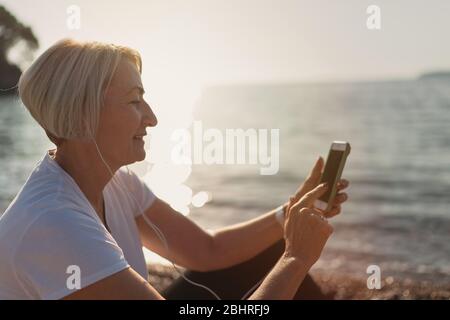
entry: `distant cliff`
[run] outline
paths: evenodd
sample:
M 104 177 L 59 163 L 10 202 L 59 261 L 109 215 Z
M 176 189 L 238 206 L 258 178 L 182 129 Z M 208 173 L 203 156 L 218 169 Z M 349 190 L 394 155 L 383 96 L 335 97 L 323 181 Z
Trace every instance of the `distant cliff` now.
M 14 17 L 5 7 L 0 5 L 0 90 L 0 94 L 14 94 L 15 90 L 4 90 L 14 87 L 17 83 L 21 74 L 21 71 L 17 64 L 31 60 L 32 54 L 38 47 L 38 41 L 30 27 L 25 26 Z M 17 61 L 8 61 L 8 52 L 17 45 L 20 45 L 21 49 L 21 55 L 19 56 Z
M 425 73 L 419 76 L 419 79 L 422 80 L 449 80 L 450 82 L 450 71 L 438 71 L 436 72 L 431 72 Z

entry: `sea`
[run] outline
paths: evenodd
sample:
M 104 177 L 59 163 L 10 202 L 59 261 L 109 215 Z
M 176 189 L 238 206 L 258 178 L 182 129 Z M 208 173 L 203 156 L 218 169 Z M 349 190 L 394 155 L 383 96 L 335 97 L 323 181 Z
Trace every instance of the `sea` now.
M 203 129 L 214 129 L 224 133 L 226 129 L 278 129 L 278 169 L 275 174 L 263 175 L 260 171 L 262 164 L 219 164 L 193 163 L 184 183 L 193 192 L 207 194 L 209 199 L 205 204 L 189 207 L 188 216 L 204 228 L 211 230 L 257 217 L 285 202 L 305 179 L 318 156 L 326 158 L 331 142 L 337 140 L 349 141 L 352 148 L 342 176 L 349 180 L 348 201 L 344 204 L 340 215 L 330 220 L 335 230 L 315 268 L 319 270 L 368 278 L 374 265 L 380 268 L 381 278 L 393 281 L 413 281 L 450 286 L 450 81 L 443 79 L 412 79 L 408 80 L 368 82 L 253 84 L 210 86 L 204 89 L 193 110 L 192 120 L 201 121 Z M 0 97 L 0 213 L 4 212 L 46 150 L 52 147 L 42 129 L 37 125 L 17 97 Z M 150 146 L 150 153 L 159 152 Z M 150 181 L 154 186 L 159 181 Z

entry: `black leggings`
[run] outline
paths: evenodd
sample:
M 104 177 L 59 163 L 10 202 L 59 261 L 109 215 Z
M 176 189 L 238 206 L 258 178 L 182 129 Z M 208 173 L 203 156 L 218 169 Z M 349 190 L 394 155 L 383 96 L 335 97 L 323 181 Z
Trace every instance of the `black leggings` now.
M 207 272 L 200 272 L 187 270 L 184 274 L 189 279 L 206 286 L 213 290 L 222 299 L 241 299 L 245 293 L 249 290 L 271 270 L 279 259 L 284 250 L 285 243 L 282 239 L 253 258 L 237 265 L 223 269 Z M 213 295 L 203 288 L 191 284 L 181 277 L 179 277 L 166 289 L 162 292 L 163 298 L 176 300 L 181 299 L 203 300 L 216 299 Z M 309 275 L 307 275 L 295 294 L 294 300 L 315 299 L 324 299 L 328 298 L 322 292 L 320 288 Z

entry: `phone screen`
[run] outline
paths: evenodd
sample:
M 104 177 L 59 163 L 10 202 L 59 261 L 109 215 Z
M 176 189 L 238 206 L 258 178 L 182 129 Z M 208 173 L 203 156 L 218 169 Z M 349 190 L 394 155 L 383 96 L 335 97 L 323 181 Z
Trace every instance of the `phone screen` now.
M 328 188 L 325 194 L 320 197 L 319 199 L 325 202 L 328 202 L 332 192 L 334 184 L 336 181 L 336 176 L 341 162 L 343 157 L 344 157 L 345 153 L 344 151 L 336 150 L 331 149 L 328 156 L 324 170 L 322 176 L 321 183 L 326 182 L 328 183 Z

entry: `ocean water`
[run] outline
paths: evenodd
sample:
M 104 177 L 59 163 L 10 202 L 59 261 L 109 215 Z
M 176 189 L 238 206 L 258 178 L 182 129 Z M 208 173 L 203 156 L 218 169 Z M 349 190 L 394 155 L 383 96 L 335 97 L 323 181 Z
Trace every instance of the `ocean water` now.
M 379 265 L 383 278 L 392 277 L 393 281 L 409 279 L 450 285 L 450 81 L 400 81 L 395 82 L 224 87 L 212 88 L 204 93 L 195 110 L 195 119 L 202 120 L 204 128 L 280 128 L 280 168 L 278 174 L 271 176 L 259 175 L 258 166 L 245 167 L 233 166 L 194 166 L 189 182 L 194 190 L 205 189 L 212 194 L 213 200 L 204 208 L 192 210 L 191 215 L 210 227 L 220 226 L 254 217 L 286 200 L 304 179 L 312 167 L 317 156 L 322 155 L 325 159 L 332 140 L 348 140 L 352 147 L 343 175 L 352 183 L 348 190 L 349 199 L 344 206 L 342 214 L 332 220 L 335 230 L 320 261 L 316 264 L 315 268 L 365 277 L 368 265 Z
M 450 81 L 406 81 L 365 83 L 253 85 L 212 87 L 204 91 L 194 110 L 194 119 L 201 120 L 204 129 L 213 128 L 221 130 L 237 128 L 280 129 L 279 170 L 276 175 L 259 175 L 260 165 L 216 165 L 194 164 L 186 184 L 195 191 L 207 191 L 211 196 L 211 201 L 201 208 L 191 207 L 190 217 L 203 227 L 211 229 L 250 219 L 270 210 L 285 201 L 304 180 L 318 155 L 326 156 L 332 140 L 347 140 L 353 145 L 343 176 L 350 181 L 349 198 L 340 215 L 332 220 L 335 230 L 321 259 L 313 268 L 365 277 L 368 265 L 379 265 L 382 278 L 392 277 L 394 281 L 409 279 L 450 286 Z M 15 99 L 2 97 L 0 103 L 0 212 L 4 211 L 46 149 L 52 147 L 41 130 Z

